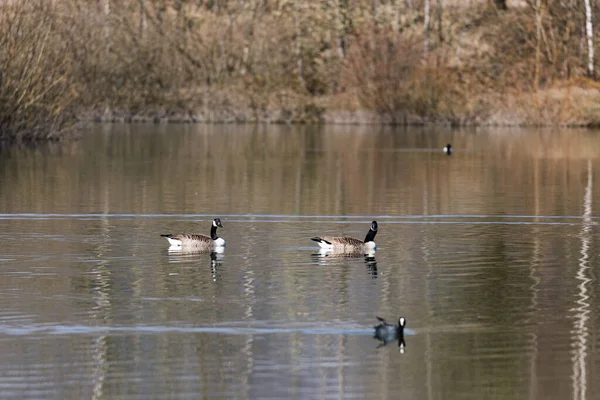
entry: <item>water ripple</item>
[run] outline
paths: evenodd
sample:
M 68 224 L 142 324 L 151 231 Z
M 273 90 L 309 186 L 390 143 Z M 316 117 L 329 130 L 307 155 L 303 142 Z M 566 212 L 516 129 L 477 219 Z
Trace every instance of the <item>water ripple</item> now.
M 193 327 L 185 326 L 150 326 L 146 325 L 134 326 L 100 326 L 66 325 L 34 324 L 17 326 L 0 324 L 0 333 L 7 335 L 13 335 L 17 336 L 24 335 L 40 334 L 59 335 L 69 335 L 84 334 L 93 335 L 113 333 L 208 333 L 230 335 L 280 334 L 284 333 L 288 334 L 299 333 L 310 335 L 373 335 L 373 329 L 360 329 L 322 328 L 301 327 L 289 328 L 273 327 L 269 328 L 225 326 L 213 326 L 207 327 L 197 326 Z M 409 329 L 405 329 L 405 335 L 416 335 L 416 331 Z

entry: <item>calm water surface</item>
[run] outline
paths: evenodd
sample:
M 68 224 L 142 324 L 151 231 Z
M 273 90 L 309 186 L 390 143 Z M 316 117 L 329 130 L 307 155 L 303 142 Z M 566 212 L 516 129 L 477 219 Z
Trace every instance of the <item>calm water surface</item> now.
M 225 398 L 586 399 L 599 398 L 599 308 L 597 303 L 600 206 L 600 134 L 586 131 L 487 131 L 397 130 L 374 127 L 297 127 L 96 125 L 79 142 L 29 151 L 13 150 L 0 154 L 0 397 L 74 399 Z M 322 257 L 309 238 L 318 234 L 364 237 L 372 220 L 379 221 L 376 257 Z M 171 253 L 160 233 L 181 232 L 208 233 L 212 217 L 222 218 L 227 249 L 220 255 Z M 409 320 L 404 353 L 395 343 L 382 347 L 372 336 L 376 314 L 395 322 L 401 314 Z M 456 150 L 450 158 L 440 150 L 448 141 Z

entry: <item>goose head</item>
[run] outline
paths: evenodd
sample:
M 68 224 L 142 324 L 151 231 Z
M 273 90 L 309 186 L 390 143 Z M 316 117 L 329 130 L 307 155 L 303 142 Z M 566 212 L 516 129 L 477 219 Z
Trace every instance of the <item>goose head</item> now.
M 377 222 L 376 221 L 372 221 L 372 224 L 370 230 L 375 231 L 373 232 L 377 232 L 378 226 Z

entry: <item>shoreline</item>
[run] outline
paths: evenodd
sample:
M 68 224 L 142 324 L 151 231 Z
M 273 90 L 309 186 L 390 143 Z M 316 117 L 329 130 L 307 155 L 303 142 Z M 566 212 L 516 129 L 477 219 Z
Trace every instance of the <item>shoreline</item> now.
M 157 105 L 144 107 L 143 111 L 108 107 L 83 112 L 78 117 L 78 121 L 105 123 L 183 123 L 228 124 L 244 123 L 257 124 L 300 124 L 348 125 L 429 126 L 472 127 L 549 127 L 600 128 L 600 88 L 581 85 L 566 85 L 542 89 L 536 92 L 487 94 L 482 93 L 470 99 L 468 104 L 459 111 L 447 111 L 428 117 L 412 114 L 407 111 L 380 112 L 361 107 L 359 100 L 350 93 L 334 96 L 300 97 L 290 101 L 270 101 L 260 108 L 252 107 L 249 101 L 228 91 L 214 93 L 210 96 L 191 97 L 186 100 L 188 106 Z
M 298 8 L 287 3 L 221 4 L 194 2 L 165 3 L 140 2 L 121 7 L 104 0 L 104 9 L 81 2 L 54 1 L 50 2 L 14 2 L 0 16 L 5 52 L 14 56 L 0 60 L 3 79 L 0 88 L 7 105 L 1 112 L 3 121 L 0 139 L 13 142 L 60 141 L 81 133 L 84 123 L 225 124 L 294 124 L 391 126 L 600 128 L 600 86 L 594 64 L 591 39 L 586 49 L 571 21 L 585 16 L 581 9 L 572 10 L 562 5 L 541 11 L 520 3 L 488 2 L 435 4 L 436 18 L 430 19 L 430 9 L 408 3 L 364 2 L 323 7 L 316 4 Z
M 595 129 L 600 128 L 600 114 L 598 120 L 576 119 L 566 122 L 556 123 L 549 118 L 544 124 L 519 115 L 522 110 L 505 110 L 501 113 L 487 118 L 459 119 L 429 119 L 399 114 L 395 116 L 383 115 L 370 111 L 363 110 L 355 111 L 327 111 L 317 117 L 299 113 L 291 116 L 288 110 L 273 111 L 257 117 L 252 110 L 241 110 L 234 112 L 226 112 L 220 111 L 199 113 L 195 112 L 169 110 L 171 111 L 148 111 L 143 113 L 122 111 L 108 112 L 107 111 L 86 113 L 79 116 L 78 121 L 85 123 L 91 123 L 172 124 L 257 124 L 290 125 L 366 125 L 389 126 L 439 126 L 460 128 L 465 127 L 514 127 L 582 128 Z

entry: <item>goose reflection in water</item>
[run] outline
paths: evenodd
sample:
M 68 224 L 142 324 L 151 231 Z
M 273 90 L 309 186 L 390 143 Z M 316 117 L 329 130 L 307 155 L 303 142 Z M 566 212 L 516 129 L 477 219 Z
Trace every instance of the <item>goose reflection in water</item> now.
M 219 276 L 218 268 L 221 267 L 223 258 L 224 258 L 224 253 L 220 252 L 212 252 L 210 253 L 211 263 L 211 271 L 213 279 L 213 281 L 216 281 Z
M 334 252 L 324 249 L 320 249 L 318 253 L 312 254 L 313 260 L 319 264 L 325 264 L 334 263 L 337 261 L 346 261 L 355 260 L 363 258 L 366 265 L 368 274 L 373 278 L 377 278 L 378 274 L 377 263 L 374 252 L 365 254 L 361 252 L 347 253 L 342 253 Z
M 365 255 L 365 263 L 367 267 L 368 272 L 372 278 L 377 278 L 378 275 L 377 262 L 374 255 Z
M 169 263 L 185 263 L 194 262 L 199 260 L 202 261 L 206 255 L 210 255 L 210 265 L 213 281 L 216 281 L 219 276 L 219 268 L 221 267 L 224 257 L 224 252 L 216 251 L 206 252 L 208 251 L 192 250 L 183 250 L 180 248 L 169 248 L 168 252 L 169 258 Z

